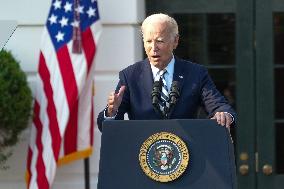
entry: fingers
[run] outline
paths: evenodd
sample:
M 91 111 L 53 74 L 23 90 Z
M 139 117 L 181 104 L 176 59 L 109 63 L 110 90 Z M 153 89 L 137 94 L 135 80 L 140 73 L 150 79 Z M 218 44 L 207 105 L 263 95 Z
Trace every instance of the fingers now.
M 119 106 L 120 106 L 123 96 L 124 92 L 126 88 L 125 86 L 121 86 L 118 93 L 116 94 L 115 92 L 111 92 L 109 95 L 108 100 L 108 108 L 107 113 L 108 111 L 108 116 L 112 117 L 115 116 L 115 115 L 117 111 Z
M 114 110 L 115 108 L 114 106 L 115 102 L 115 93 L 113 92 L 111 92 L 108 97 L 108 103 L 107 101 L 108 107 L 108 111 L 107 109 L 108 116 L 113 117 L 111 116 L 115 116 L 112 114 L 116 111 Z
M 118 106 L 119 106 L 122 100 L 124 92 L 126 87 L 125 86 L 121 86 L 117 94 L 114 94 L 114 98 L 115 102 L 119 103 L 118 104 Z
M 233 120 L 232 116 L 230 114 L 226 113 L 225 112 L 226 118 L 226 123 L 225 124 L 227 128 L 230 128 L 231 123 L 232 125 Z
M 121 86 L 117 95 L 122 98 L 125 90 L 126 88 L 126 86 L 122 85 L 124 86 Z
M 216 112 L 216 113 L 212 119 L 216 119 L 217 123 L 223 126 L 227 126 L 225 127 L 229 128 L 232 121 L 232 119 L 231 115 L 226 112 Z

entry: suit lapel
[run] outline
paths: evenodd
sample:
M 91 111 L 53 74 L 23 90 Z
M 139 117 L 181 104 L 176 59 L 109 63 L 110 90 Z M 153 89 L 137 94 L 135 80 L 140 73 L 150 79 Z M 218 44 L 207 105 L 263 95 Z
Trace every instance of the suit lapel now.
M 182 62 L 176 58 L 175 58 L 176 60 L 174 68 L 173 81 L 178 81 L 180 90 L 180 94 L 181 92 L 184 84 L 185 76 L 184 71 L 184 67 Z
M 148 96 L 147 98 L 151 99 L 151 94 L 154 80 L 153 82 L 153 75 L 151 69 L 150 64 L 148 60 L 149 59 L 145 59 L 143 62 L 140 76 L 140 80 L 142 84 L 145 91 L 145 94 L 149 94 L 149 98 Z

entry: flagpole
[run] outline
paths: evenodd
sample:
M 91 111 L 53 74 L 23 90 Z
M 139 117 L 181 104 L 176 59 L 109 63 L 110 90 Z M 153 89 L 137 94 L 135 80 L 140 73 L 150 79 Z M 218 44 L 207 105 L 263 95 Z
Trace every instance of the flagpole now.
M 85 184 L 85 189 L 90 189 L 90 169 L 89 162 L 89 158 L 85 158 L 84 161 L 84 170 Z

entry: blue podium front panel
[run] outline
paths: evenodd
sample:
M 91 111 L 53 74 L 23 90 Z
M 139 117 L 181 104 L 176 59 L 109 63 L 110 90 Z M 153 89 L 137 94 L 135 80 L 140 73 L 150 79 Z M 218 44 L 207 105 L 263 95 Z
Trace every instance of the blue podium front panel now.
M 219 125 L 213 120 L 198 120 L 142 120 L 121 121 L 113 120 L 104 122 L 101 143 L 100 165 L 99 172 L 98 189 L 166 189 L 172 189 L 176 188 L 183 189 L 235 189 L 236 185 L 235 164 L 232 140 L 227 129 Z M 189 151 L 189 161 L 186 169 L 182 175 L 175 180 L 168 182 L 159 182 L 152 179 L 144 173 L 140 165 L 139 159 L 139 155 L 142 144 L 152 135 L 161 132 L 166 132 L 174 134 L 184 141 Z

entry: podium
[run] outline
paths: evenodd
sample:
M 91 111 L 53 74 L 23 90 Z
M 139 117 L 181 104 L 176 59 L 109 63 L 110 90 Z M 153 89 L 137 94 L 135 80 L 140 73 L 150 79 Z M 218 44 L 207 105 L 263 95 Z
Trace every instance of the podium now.
M 112 189 L 116 188 L 127 189 L 195 189 L 236 189 L 235 159 L 232 141 L 229 133 L 227 129 L 217 124 L 215 120 L 202 120 L 195 119 L 191 120 L 130 120 L 126 121 L 114 120 L 109 120 L 104 122 L 101 142 L 101 147 L 98 184 L 97 189 Z M 161 182 L 151 179 L 143 170 L 140 164 L 141 147 L 149 137 L 162 132 L 170 133 L 179 137 L 186 145 L 188 150 L 189 158 L 187 167 L 180 177 L 174 180 L 167 182 Z

